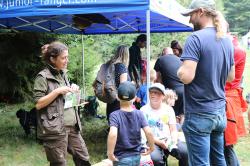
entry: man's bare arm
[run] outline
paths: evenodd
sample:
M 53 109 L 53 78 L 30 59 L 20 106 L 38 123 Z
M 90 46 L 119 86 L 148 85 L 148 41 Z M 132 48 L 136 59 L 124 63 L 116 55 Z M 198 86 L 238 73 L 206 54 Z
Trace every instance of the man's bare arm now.
M 177 75 L 181 81 L 185 84 L 188 84 L 192 82 L 195 76 L 196 69 L 197 65 L 197 62 L 195 61 L 189 60 L 185 60 L 179 69 L 178 68 Z

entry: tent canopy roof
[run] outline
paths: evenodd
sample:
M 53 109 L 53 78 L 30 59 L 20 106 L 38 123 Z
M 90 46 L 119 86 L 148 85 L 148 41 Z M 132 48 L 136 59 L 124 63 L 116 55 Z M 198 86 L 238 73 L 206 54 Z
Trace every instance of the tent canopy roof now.
M 83 34 L 103 34 L 138 33 L 146 33 L 146 11 L 150 9 L 150 26 L 151 32 L 179 32 L 192 31 L 192 27 L 188 22 L 188 18 L 184 17 L 178 12 L 184 8 L 174 0 L 0 0 L 0 28 L 5 28 L 17 30 L 60 33 Z M 94 16 L 99 18 L 93 20 Z

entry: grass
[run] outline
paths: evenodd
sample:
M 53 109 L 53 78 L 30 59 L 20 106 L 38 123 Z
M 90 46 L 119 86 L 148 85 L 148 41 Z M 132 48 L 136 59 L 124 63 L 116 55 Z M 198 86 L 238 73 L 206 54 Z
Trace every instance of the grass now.
M 249 133 L 246 137 L 242 137 L 238 142 L 238 143 L 235 147 L 236 152 L 237 156 L 240 161 L 241 166 L 249 166 L 250 164 L 250 157 L 249 159 L 250 151 L 250 144 L 249 146 L 250 140 L 250 135 Z
M 238 157 L 240 161 L 242 166 L 249 166 L 250 164 L 250 157 L 249 159 L 250 153 L 250 135 L 249 133 L 246 137 L 240 138 L 239 142 L 238 143 L 235 147 L 236 152 Z M 249 78 L 250 72 L 250 50 L 247 50 L 247 60 L 245 66 L 243 83 L 244 91 L 244 95 L 247 95 L 245 94 L 250 93 L 250 76 Z M 248 126 L 248 122 L 249 123 L 247 119 L 247 112 L 244 113 L 246 126 Z
M 41 144 L 36 141 L 34 133 L 27 137 L 24 133 L 15 114 L 19 108 L 24 108 L 26 109 L 31 108 L 29 103 L 22 103 L 24 104 L 11 105 L 7 105 L 1 104 L 0 107 L 0 165 L 3 166 L 48 166 L 49 164 L 46 159 L 45 153 L 43 148 Z M 84 131 L 83 136 L 86 142 L 91 158 L 91 163 L 96 163 L 107 157 L 106 156 L 106 135 L 107 135 L 105 131 L 107 128 L 106 120 L 104 118 L 103 120 L 95 118 L 85 118 L 83 124 Z M 74 165 L 72 159 L 70 155 L 68 155 L 68 166 Z
M 245 93 L 250 93 L 250 76 L 249 78 L 250 72 L 250 49 L 248 49 L 247 52 L 247 60 L 246 62 L 243 77 L 244 75 L 243 81 L 244 93 L 247 94 Z
M 47 164 L 47 163 L 44 159 L 44 154 L 43 150 L 40 145 L 35 142 L 34 136 L 26 137 L 23 131 L 20 127 L 19 123 L 15 115 L 15 111 L 19 108 L 23 108 L 27 105 L 23 105 L 7 106 L 1 107 L 0 116 L 1 116 L 0 125 L 0 165 L 7 166 L 15 166 L 17 165 L 22 166 L 31 165 L 35 163 L 42 166 Z
M 48 166 L 49 164 L 46 159 L 45 153 L 43 148 L 41 144 L 36 141 L 34 131 L 31 135 L 27 137 L 19 124 L 19 122 L 15 115 L 16 111 L 20 108 L 31 108 L 30 103 L 22 103 L 24 104 L 10 105 L 0 104 L 0 166 Z M 89 151 L 90 155 L 90 160 L 92 164 L 97 163 L 106 158 L 106 144 L 107 134 L 106 129 L 108 128 L 107 124 L 106 119 L 102 119 L 92 118 L 89 117 L 82 120 L 83 126 L 83 136 Z M 67 161 L 69 166 L 74 166 L 71 155 L 67 155 Z M 175 159 L 170 157 L 169 165 L 176 165 L 177 161 Z M 101 104 L 100 110 L 105 110 L 105 105 Z M 103 111 L 101 112 L 103 115 Z
M 33 134 L 27 137 L 24 133 L 23 129 L 20 126 L 15 114 L 19 108 L 23 108 L 27 109 L 32 107 L 30 103 L 25 103 L 13 105 L 7 105 L 0 102 L 0 166 L 48 166 L 49 164 L 46 159 L 46 157 L 42 145 L 38 144 L 35 139 L 35 135 Z M 94 118 L 85 118 L 83 121 L 83 130 L 84 128 L 83 136 L 86 142 L 90 155 L 90 160 L 92 164 L 96 163 L 106 158 L 106 140 L 107 134 L 105 131 L 107 128 L 107 124 L 105 119 L 102 120 Z M 235 147 L 236 152 L 242 166 L 250 166 L 250 133 L 246 137 L 240 138 L 239 142 Z M 244 94 L 250 92 L 250 79 L 249 75 L 250 67 L 250 51 L 248 51 L 247 63 L 246 64 L 244 76 Z M 169 166 L 176 166 L 177 162 L 174 158 L 170 157 L 169 160 Z M 72 159 L 70 155 L 68 155 L 67 160 L 69 166 L 74 166 Z M 104 104 L 101 104 L 100 110 L 105 110 L 104 108 Z M 244 117 L 247 119 L 246 112 Z M 100 111 L 103 115 L 104 111 Z

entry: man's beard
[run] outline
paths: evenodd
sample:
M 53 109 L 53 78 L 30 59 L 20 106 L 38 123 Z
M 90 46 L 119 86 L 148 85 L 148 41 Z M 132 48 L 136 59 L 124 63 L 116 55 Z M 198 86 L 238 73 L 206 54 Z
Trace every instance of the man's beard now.
M 193 24 L 193 30 L 196 31 L 200 30 L 201 28 L 201 26 L 197 23 L 195 24 Z

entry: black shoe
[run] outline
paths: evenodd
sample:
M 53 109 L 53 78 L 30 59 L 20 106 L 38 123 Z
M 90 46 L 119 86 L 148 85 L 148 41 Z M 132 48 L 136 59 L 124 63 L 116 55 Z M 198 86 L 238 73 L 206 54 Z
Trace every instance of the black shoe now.
M 181 159 L 181 155 L 180 154 L 179 149 L 175 148 L 173 148 L 170 153 L 170 155 L 174 157 L 179 160 Z

